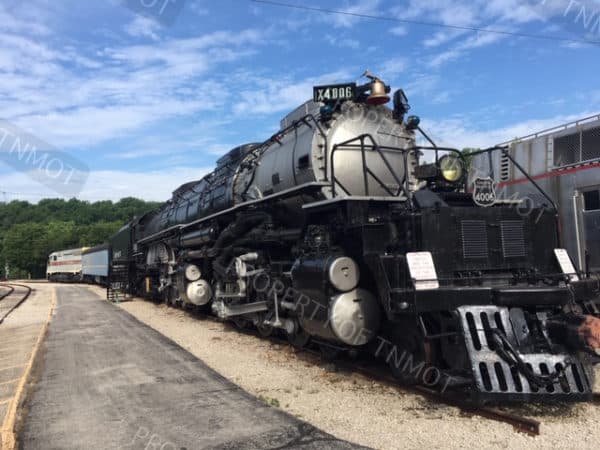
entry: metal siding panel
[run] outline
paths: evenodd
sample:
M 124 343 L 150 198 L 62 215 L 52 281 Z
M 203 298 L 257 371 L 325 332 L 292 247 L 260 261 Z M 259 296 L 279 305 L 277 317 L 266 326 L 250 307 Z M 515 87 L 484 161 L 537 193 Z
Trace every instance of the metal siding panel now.
M 108 276 L 109 253 L 108 248 L 100 251 L 84 255 L 82 259 L 82 272 L 84 275 L 97 276 Z
M 600 270 L 600 210 L 595 211 L 587 211 L 583 212 L 583 225 L 585 233 L 585 246 L 590 256 L 590 270 L 595 271 Z

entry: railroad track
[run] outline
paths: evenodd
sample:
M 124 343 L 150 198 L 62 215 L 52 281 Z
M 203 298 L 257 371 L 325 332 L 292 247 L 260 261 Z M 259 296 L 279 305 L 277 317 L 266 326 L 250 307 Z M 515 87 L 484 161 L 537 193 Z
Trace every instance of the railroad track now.
M 435 402 L 458 408 L 464 415 L 476 416 L 512 425 L 515 431 L 534 436 L 540 435 L 540 422 L 536 420 L 513 413 L 500 410 L 492 407 L 475 405 L 455 396 L 451 396 L 423 386 L 409 386 L 401 385 L 382 365 L 364 366 L 358 363 L 342 359 L 335 359 L 330 362 L 338 369 L 351 373 L 358 374 L 404 393 L 415 394 Z M 295 347 L 285 338 L 273 334 L 266 339 L 291 347 L 296 351 L 310 354 L 322 361 L 324 356 L 320 350 L 307 347 L 299 348 Z M 212 315 L 174 306 L 172 306 L 191 314 L 219 323 L 224 323 Z M 256 329 L 240 328 L 230 322 L 224 322 L 235 328 L 240 332 L 265 339 Z M 600 403 L 600 394 L 595 394 L 594 401 Z
M 381 384 L 394 389 L 400 392 L 416 394 L 429 400 L 457 408 L 464 414 L 482 417 L 487 419 L 505 423 L 512 425 L 515 430 L 533 436 L 540 435 L 540 422 L 530 418 L 485 406 L 480 406 L 450 395 L 444 394 L 424 386 L 409 386 L 401 385 L 392 375 L 388 373 L 385 366 L 372 361 L 373 365 L 365 366 L 345 360 L 333 360 L 332 364 L 341 369 L 351 373 L 359 374 L 369 379 L 375 380 Z M 321 352 L 305 348 L 300 351 L 307 351 L 322 358 Z M 284 339 L 276 339 L 281 341 L 290 344 Z M 595 398 L 600 402 L 600 394 Z
M 390 375 L 375 368 L 350 365 L 351 370 L 370 378 L 375 379 L 381 384 L 394 388 L 400 391 L 413 393 L 439 403 L 458 408 L 463 414 L 478 416 L 491 420 L 506 423 L 512 425 L 515 430 L 532 436 L 536 436 L 540 434 L 540 422 L 536 420 L 512 413 L 485 406 L 474 405 L 455 396 L 445 395 L 435 390 L 422 386 L 402 386 Z
M 9 285 L 1 284 L 0 283 L 0 287 L 5 288 L 6 290 L 6 292 L 4 292 L 0 293 L 0 300 L 1 300 L 10 295 L 14 292 L 14 287 Z
M 33 290 L 30 287 L 25 285 L 12 283 L 0 283 L 0 288 L 6 288 L 7 292 L 0 293 L 0 324 L 2 324 L 6 317 L 27 300 Z

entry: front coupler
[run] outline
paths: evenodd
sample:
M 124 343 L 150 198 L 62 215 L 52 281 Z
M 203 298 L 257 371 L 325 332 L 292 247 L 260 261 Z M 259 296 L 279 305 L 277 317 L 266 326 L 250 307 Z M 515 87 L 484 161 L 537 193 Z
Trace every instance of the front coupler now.
M 474 399 L 481 402 L 529 401 L 551 401 L 556 400 L 587 401 L 592 399 L 593 374 L 591 365 L 580 358 L 578 352 L 569 350 L 567 346 L 551 341 L 546 327 L 548 318 L 546 312 L 525 312 L 522 308 L 493 306 L 464 306 L 457 308 L 474 381 L 473 392 Z

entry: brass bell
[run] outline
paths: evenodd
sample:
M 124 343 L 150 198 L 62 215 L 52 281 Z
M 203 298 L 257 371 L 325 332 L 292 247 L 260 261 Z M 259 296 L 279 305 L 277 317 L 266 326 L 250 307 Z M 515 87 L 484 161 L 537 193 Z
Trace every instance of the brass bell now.
M 370 95 L 367 97 L 366 102 L 369 105 L 375 106 L 384 104 L 390 101 L 390 98 L 386 91 L 386 87 L 384 83 L 378 78 L 374 76 L 367 70 L 364 75 L 371 79 L 370 91 Z

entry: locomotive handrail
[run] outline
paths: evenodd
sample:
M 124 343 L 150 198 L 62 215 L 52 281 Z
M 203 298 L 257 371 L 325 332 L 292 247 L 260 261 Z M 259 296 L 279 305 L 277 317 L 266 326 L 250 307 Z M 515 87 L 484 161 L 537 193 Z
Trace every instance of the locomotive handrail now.
M 436 163 L 439 159 L 438 151 L 446 151 L 456 153 L 460 159 L 464 162 L 465 161 L 464 156 L 461 151 L 455 148 L 449 147 L 442 147 L 435 145 L 437 146 L 414 146 L 410 147 L 405 151 L 409 152 L 417 150 L 430 150 L 436 152 Z
M 331 184 L 332 196 L 336 197 L 336 183 L 349 197 L 351 194 L 335 176 L 335 166 L 333 163 L 335 152 L 341 149 L 360 149 L 361 153 L 363 177 L 364 183 L 365 195 L 369 195 L 369 183 L 368 176 L 371 175 L 380 186 L 391 196 L 399 196 L 402 191 L 410 201 L 410 190 L 408 186 L 407 167 L 407 155 L 411 152 L 419 150 L 430 150 L 435 151 L 436 159 L 436 163 L 439 159 L 439 152 L 443 151 L 455 153 L 465 164 L 466 160 L 462 152 L 457 149 L 449 147 L 429 146 L 414 146 L 406 148 L 383 146 L 379 146 L 370 134 L 363 134 L 356 137 L 334 145 L 331 152 Z M 400 187 L 398 191 L 394 193 L 372 172 L 366 163 L 365 142 L 368 139 L 371 143 L 370 147 L 380 155 L 384 163 Z M 554 210 L 557 211 L 557 206 L 553 200 L 512 156 L 507 150 L 508 146 L 495 146 L 489 148 L 472 152 L 468 156 L 475 156 L 481 154 L 500 150 L 534 186 L 548 201 Z M 402 182 L 398 177 L 382 150 L 387 150 L 402 151 L 404 158 L 404 176 Z M 361 144 L 352 144 L 357 141 Z
M 482 154 L 500 150 L 504 156 L 506 156 L 514 165 L 534 186 L 548 201 L 551 204 L 554 211 L 558 211 L 558 207 L 551 197 L 544 191 L 534 179 L 512 156 L 508 150 L 509 146 L 494 146 L 488 148 L 472 152 L 468 156 L 476 156 Z
M 402 148 L 396 147 L 379 146 L 371 134 L 363 134 L 354 138 L 335 144 L 332 149 L 330 156 L 331 174 L 331 184 L 332 196 L 336 197 L 336 184 L 348 195 L 352 195 L 335 176 L 334 155 L 339 150 L 360 149 L 361 154 L 363 178 L 365 195 L 369 196 L 369 183 L 368 176 L 371 175 L 380 186 L 391 196 L 398 197 L 403 191 L 407 198 L 410 198 L 409 190 L 407 184 L 407 173 L 406 169 L 407 157 L 407 150 Z M 399 187 L 396 193 L 392 192 L 374 172 L 367 166 L 365 140 L 369 140 L 371 149 L 377 152 L 380 157 Z M 403 180 L 400 179 L 382 150 L 383 149 L 398 151 L 403 152 L 405 170 Z M 357 141 L 361 144 L 352 144 Z

